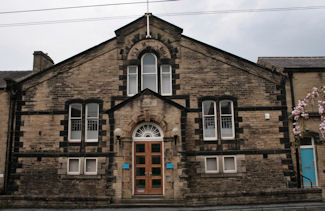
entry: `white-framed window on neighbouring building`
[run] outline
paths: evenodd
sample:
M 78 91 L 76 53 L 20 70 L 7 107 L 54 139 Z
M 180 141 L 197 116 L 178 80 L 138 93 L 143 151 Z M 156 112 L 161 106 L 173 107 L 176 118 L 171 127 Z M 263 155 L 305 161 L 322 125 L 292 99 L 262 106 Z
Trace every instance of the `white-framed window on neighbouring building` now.
M 208 173 L 217 173 L 219 172 L 218 157 L 216 156 L 209 156 L 205 157 L 205 172 Z
M 68 158 L 67 167 L 67 174 L 70 175 L 80 175 L 80 158 Z
M 146 88 L 150 89 L 155 92 L 159 91 L 158 90 L 157 79 L 157 59 L 155 55 L 151 53 L 147 53 L 143 55 L 141 59 L 141 86 L 142 90 L 146 89 Z
M 90 103 L 86 105 L 86 142 L 97 142 L 98 140 L 98 134 L 99 116 L 99 105 L 96 103 Z
M 223 172 L 226 173 L 235 173 L 237 172 L 236 157 L 236 156 L 231 155 L 233 156 L 223 156 Z
M 127 71 L 127 94 L 128 96 L 132 96 L 136 94 L 137 94 L 138 90 L 138 67 L 136 66 L 128 66 Z
M 216 118 L 216 103 L 213 101 L 204 101 L 202 102 L 203 126 L 203 139 L 208 141 L 211 140 L 216 140 L 217 138 Z
M 171 66 L 169 65 L 161 65 L 161 94 L 164 95 L 172 95 L 172 82 L 171 77 L 172 79 L 171 70 Z
M 233 102 L 230 100 L 221 100 L 220 103 L 219 107 L 220 109 L 220 122 L 221 138 L 224 139 L 233 139 L 234 137 L 234 127 Z
M 84 174 L 87 175 L 97 175 L 97 158 L 85 158 L 84 161 Z
M 79 142 L 81 141 L 82 127 L 82 104 L 71 104 L 69 107 L 69 132 L 68 137 L 69 135 L 69 141 L 74 142 Z

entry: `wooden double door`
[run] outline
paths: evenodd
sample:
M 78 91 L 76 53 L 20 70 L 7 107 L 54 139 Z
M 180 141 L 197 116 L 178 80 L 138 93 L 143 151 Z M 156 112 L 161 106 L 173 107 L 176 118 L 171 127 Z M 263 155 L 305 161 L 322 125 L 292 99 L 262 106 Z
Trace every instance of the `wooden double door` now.
M 162 142 L 160 141 L 135 141 L 134 144 L 134 190 L 135 195 L 158 195 L 163 194 L 163 179 Z

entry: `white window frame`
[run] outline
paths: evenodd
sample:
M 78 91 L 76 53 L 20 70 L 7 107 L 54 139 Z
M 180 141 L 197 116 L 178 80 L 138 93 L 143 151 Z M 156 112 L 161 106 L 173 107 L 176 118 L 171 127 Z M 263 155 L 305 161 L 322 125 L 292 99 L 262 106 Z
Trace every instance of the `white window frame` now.
M 237 165 L 236 156 L 234 155 L 226 155 L 228 156 L 224 156 L 222 157 L 223 173 L 237 173 Z M 234 165 L 235 169 L 233 170 L 225 170 L 225 158 L 234 158 Z
M 130 84 L 129 77 L 131 75 L 136 75 L 136 93 L 138 93 L 138 66 L 134 65 L 130 65 L 132 66 L 128 66 L 127 69 L 127 94 L 128 96 L 132 96 L 136 95 L 134 94 L 129 93 L 129 82 Z M 136 69 L 136 73 L 129 73 L 129 67 L 135 67 Z
M 161 78 L 160 76 L 161 91 L 161 95 L 169 96 L 172 95 L 172 72 L 171 74 L 172 70 L 171 65 L 162 65 L 160 67 L 160 74 Z M 163 93 L 163 75 L 169 75 L 170 77 L 170 84 L 169 82 L 170 92 L 168 93 Z M 167 66 L 169 67 L 169 71 L 168 73 L 164 73 L 162 70 L 162 68 L 163 66 Z
M 79 139 L 71 139 L 71 128 L 72 124 L 71 123 L 73 119 L 80 119 L 81 123 L 82 123 L 82 119 L 83 105 L 80 103 L 71 103 L 69 106 L 69 120 L 68 125 L 69 123 L 68 128 L 68 141 L 71 142 L 81 142 L 82 134 L 82 124 L 81 126 L 81 138 Z M 80 118 L 78 117 L 79 118 L 73 117 L 71 117 L 71 109 L 72 105 L 80 105 L 81 107 L 81 111 L 80 115 L 81 114 Z
M 81 160 L 80 158 L 72 157 L 70 158 L 68 158 L 67 161 L 67 174 L 70 175 L 80 175 L 81 169 Z M 75 172 L 71 172 L 69 171 L 70 167 L 70 160 L 78 160 L 79 164 L 78 166 L 79 168 L 78 170 L 80 171 Z
M 157 58 L 155 54 L 151 53 L 145 53 L 141 58 L 141 90 L 143 90 L 143 83 L 144 85 L 143 75 L 151 75 L 154 73 L 143 73 L 143 60 L 144 56 L 150 54 L 154 56 L 155 60 L 155 68 L 156 84 L 156 90 L 151 90 L 158 93 L 158 81 L 157 66 Z
M 221 100 L 219 103 L 220 120 L 220 129 L 221 139 L 225 140 L 234 139 L 235 137 L 234 119 L 234 112 L 233 101 L 231 100 Z M 222 118 L 223 116 L 227 117 L 231 116 L 232 118 L 231 117 L 232 123 L 232 132 L 233 136 L 229 137 L 222 137 Z M 231 115 L 229 114 L 222 114 L 221 107 L 221 103 L 223 102 L 230 102 L 231 104 Z
M 205 164 L 205 173 L 219 173 L 219 160 L 218 156 L 207 156 L 204 158 Z M 208 170 L 207 167 L 207 159 L 210 158 L 215 158 L 216 160 L 217 165 L 217 169 L 215 170 Z
M 202 124 L 203 130 L 203 140 L 206 141 L 213 141 L 217 140 L 218 135 L 217 130 L 217 115 L 216 102 L 211 100 L 204 100 L 206 101 L 202 101 L 202 121 L 203 125 Z M 205 126 L 204 128 L 205 122 L 205 117 L 209 117 L 214 116 L 215 128 L 215 137 L 205 137 Z M 204 106 L 203 104 L 206 102 L 212 102 L 214 105 L 214 115 L 205 115 L 204 112 Z
M 97 175 L 98 169 L 98 160 L 97 158 L 89 157 L 85 157 L 84 160 L 84 175 Z M 95 160 L 96 162 L 96 171 L 94 172 L 87 172 L 86 169 L 87 171 L 86 164 L 87 160 Z
M 84 107 L 86 107 L 85 110 L 86 110 L 85 115 L 85 142 L 98 142 L 99 132 L 99 104 L 97 103 L 89 103 Z M 97 139 L 87 139 L 88 123 L 88 119 L 95 120 L 97 120 Z M 88 105 L 90 104 L 96 104 L 98 108 L 97 111 L 97 117 L 92 117 L 88 118 Z

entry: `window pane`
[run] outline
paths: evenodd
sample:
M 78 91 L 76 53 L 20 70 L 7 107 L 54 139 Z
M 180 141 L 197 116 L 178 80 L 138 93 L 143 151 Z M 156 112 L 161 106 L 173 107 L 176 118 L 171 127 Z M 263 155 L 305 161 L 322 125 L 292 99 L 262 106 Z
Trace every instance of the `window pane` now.
M 136 82 L 137 78 L 137 75 L 131 75 L 127 76 L 129 77 L 128 83 L 129 81 L 128 88 L 128 94 L 136 94 L 137 90 L 137 86 Z
M 69 159 L 69 172 L 79 172 L 79 159 Z
M 145 188 L 145 180 L 136 180 L 136 188 Z
M 81 120 L 77 120 L 73 119 L 71 120 L 71 124 L 70 128 L 71 126 L 70 137 L 72 139 L 81 139 Z
M 233 137 L 232 119 L 232 116 L 227 116 L 225 117 L 221 117 L 221 136 L 224 137 Z
M 162 65 L 162 72 L 165 73 L 170 73 L 170 65 Z
M 221 113 L 224 114 L 232 114 L 231 102 L 229 101 L 221 101 Z
M 145 176 L 145 168 L 136 168 L 136 176 Z
M 162 74 L 162 94 L 167 94 L 171 93 L 171 86 L 170 88 L 171 82 L 170 84 L 171 80 L 170 82 L 171 79 L 170 74 Z
M 152 168 L 152 176 L 161 176 L 161 168 L 159 167 L 157 168 Z
M 143 73 L 156 73 L 156 64 L 155 57 L 151 54 L 145 54 L 143 57 Z
M 155 179 L 153 180 L 152 181 L 152 188 L 159 189 L 157 188 L 161 188 L 161 179 Z
M 152 152 L 160 152 L 160 144 L 152 144 Z
M 224 170 L 235 170 L 235 162 L 234 157 L 224 157 L 224 163 L 225 167 L 224 165 Z
M 98 104 L 92 103 L 91 104 L 87 104 L 87 117 L 98 117 Z
M 209 171 L 217 171 L 217 159 L 213 157 L 214 158 L 206 158 L 206 166 L 207 164 L 206 169 Z
M 71 107 L 71 117 L 81 117 L 81 104 L 72 104 Z
M 135 66 L 129 66 L 128 68 L 129 74 L 136 74 L 137 72 L 137 67 Z
M 145 144 L 136 144 L 136 151 L 137 153 L 141 153 L 145 152 Z
M 145 164 L 145 156 L 136 156 L 136 164 Z
M 147 74 L 143 75 L 143 89 L 149 88 L 150 89 L 153 91 L 156 91 L 156 74 Z
M 87 132 L 87 139 L 98 139 L 98 120 L 88 120 L 87 123 L 88 121 Z
M 96 159 L 86 159 L 86 172 L 91 173 L 96 173 Z
M 160 155 L 155 155 L 153 156 L 152 157 L 152 164 L 161 164 Z
M 215 123 L 215 119 L 213 115 L 212 117 L 204 117 L 204 137 L 216 137 Z
M 215 114 L 214 107 L 214 102 L 209 102 L 209 101 L 207 102 L 203 102 L 203 105 L 204 115 L 213 115 Z

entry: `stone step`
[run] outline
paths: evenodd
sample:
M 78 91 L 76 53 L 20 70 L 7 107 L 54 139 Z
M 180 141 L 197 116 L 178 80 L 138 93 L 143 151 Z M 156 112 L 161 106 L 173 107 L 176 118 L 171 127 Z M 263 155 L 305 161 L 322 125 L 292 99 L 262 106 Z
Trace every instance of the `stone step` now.
M 149 196 L 151 197 L 145 196 L 136 196 L 136 197 L 129 199 L 123 199 L 117 202 L 112 204 L 112 206 L 117 207 L 123 206 L 126 207 L 159 207 L 163 206 L 174 207 L 180 207 L 184 206 L 184 201 L 179 201 L 170 199 L 166 199 L 160 196 Z

